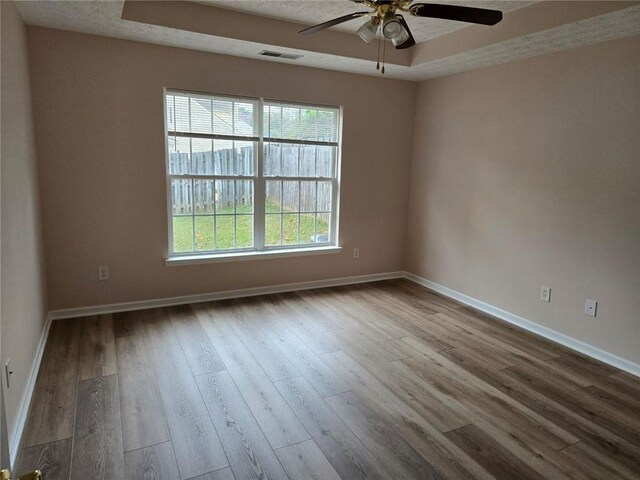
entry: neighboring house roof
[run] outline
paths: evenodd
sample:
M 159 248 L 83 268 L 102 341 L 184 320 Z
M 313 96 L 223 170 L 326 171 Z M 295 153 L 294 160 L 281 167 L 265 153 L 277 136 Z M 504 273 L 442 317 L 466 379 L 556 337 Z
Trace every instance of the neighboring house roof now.
M 255 134 L 253 126 L 238 116 L 232 117 L 233 111 L 213 111 L 213 106 L 212 102 L 205 99 L 194 98 L 195 102 L 191 104 L 191 111 L 192 117 L 207 117 L 213 115 L 213 123 L 218 126 L 223 125 L 228 128 L 228 133 L 230 134 L 251 136 Z M 176 149 L 176 141 L 173 137 L 169 137 L 168 140 L 170 151 Z M 214 143 L 214 150 L 229 148 L 229 146 L 218 142 L 219 147 L 216 149 Z M 227 131 L 227 128 L 222 129 Z M 168 108 L 172 108 L 170 105 Z
M 213 111 L 214 122 L 217 120 L 233 129 L 233 133 L 237 135 L 254 135 L 254 127 L 237 116 L 233 119 L 232 116 L 233 112 Z M 206 113 L 211 114 L 211 110 L 213 109 L 213 103 L 205 99 L 201 99 L 195 98 L 196 102 Z

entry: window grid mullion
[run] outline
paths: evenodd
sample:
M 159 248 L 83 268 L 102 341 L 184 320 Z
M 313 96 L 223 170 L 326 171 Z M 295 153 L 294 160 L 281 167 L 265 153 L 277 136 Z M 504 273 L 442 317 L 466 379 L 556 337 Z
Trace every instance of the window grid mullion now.
M 196 248 L 195 241 L 195 213 L 194 190 L 194 180 L 192 179 L 190 180 L 191 184 L 190 194 L 191 206 L 192 229 L 192 248 L 191 250 L 195 252 L 196 251 L 195 246 Z
M 254 173 L 255 178 L 254 189 L 254 204 L 253 208 L 254 216 L 254 248 L 259 251 L 264 249 L 265 245 L 265 230 L 266 190 L 265 181 L 263 173 L 264 165 L 264 154 L 265 144 L 263 140 L 264 128 L 264 101 L 260 99 L 257 106 L 256 116 L 255 120 L 257 124 L 259 140 L 257 148 L 256 157 L 254 161 L 254 167 L 256 170 Z
M 302 182 L 298 180 L 298 208 L 297 235 L 297 244 L 300 244 L 300 233 L 301 211 L 301 188 Z
M 217 236 L 217 202 L 216 189 L 217 183 L 215 177 L 211 180 L 213 188 L 212 190 L 213 204 L 213 251 L 217 251 L 217 245 L 218 241 Z M 212 156 L 212 174 L 215 176 L 216 169 L 215 160 L 215 140 L 212 136 L 211 140 Z M 213 99 L 210 99 L 211 107 L 211 129 L 212 135 L 215 131 L 214 124 L 215 126 L 214 116 Z
M 252 141 L 254 142 L 259 141 L 259 137 L 257 136 L 230 135 L 215 133 L 183 132 L 185 131 L 167 131 L 167 135 L 182 138 L 210 139 L 214 139 L 232 141 L 243 141 L 248 142 Z
M 235 135 L 235 101 L 232 101 L 231 104 L 231 114 L 232 132 L 231 130 L 232 135 Z
M 318 195 L 319 183 L 316 179 L 315 186 L 315 193 L 314 214 L 314 235 L 313 239 L 315 243 L 317 240 L 317 234 L 318 202 Z
M 192 235 L 191 241 L 192 247 L 191 249 L 194 253 L 196 250 L 195 235 L 195 213 L 194 190 L 194 179 L 190 179 L 191 188 L 190 189 L 191 210 L 192 226 Z M 188 166 L 189 170 L 193 171 L 192 156 L 193 158 L 192 146 L 192 142 L 189 138 L 189 155 Z M 191 117 L 191 97 L 187 97 L 188 114 L 189 130 L 192 130 Z
M 214 219 L 213 226 L 213 237 L 214 241 L 213 250 L 217 250 L 218 239 L 217 238 L 217 200 L 216 189 L 217 183 L 215 179 L 213 181 L 213 214 L 214 212 L 213 219 Z M 215 169 L 215 161 L 214 163 L 214 171 Z
M 284 236 L 283 234 L 284 224 L 284 205 L 283 207 L 284 199 L 284 181 L 281 181 L 280 184 L 280 241 L 280 245 L 282 245 Z
M 233 182 L 233 195 L 234 213 L 233 217 L 234 225 L 234 249 L 237 248 L 237 182 L 235 179 Z M 234 165 L 235 163 L 235 150 L 234 152 Z
M 200 175 L 178 174 L 168 174 L 169 178 L 178 180 L 180 179 L 189 180 L 187 179 L 216 180 L 256 180 L 255 176 L 229 175 Z
M 175 254 L 174 235 L 173 200 L 173 183 L 171 178 L 167 175 L 167 190 L 168 212 L 168 227 L 169 232 L 168 236 L 169 246 L 168 250 L 171 256 Z M 169 148 L 169 140 L 170 135 L 167 135 L 165 142 L 166 154 L 166 163 L 167 173 L 171 173 L 171 152 Z M 175 94 L 173 97 L 174 127 L 175 128 L 177 119 L 175 103 Z M 166 97 L 167 93 L 165 90 L 165 105 L 166 103 Z M 164 124 L 168 127 L 166 119 Z
M 297 244 L 301 244 L 301 200 L 302 196 L 301 193 L 302 185 L 302 181 L 298 180 L 298 211 L 297 234 Z M 301 170 L 300 146 L 298 145 L 296 149 L 297 153 L 297 170 L 298 176 L 300 176 Z M 301 110 L 298 110 L 298 126 L 300 129 L 300 114 Z M 297 132 L 300 134 L 300 131 Z
M 193 167 L 192 160 L 193 156 L 192 145 L 192 138 L 189 138 L 189 157 L 187 165 L 188 165 L 188 170 L 193 171 Z M 188 97 L 188 114 L 189 130 L 192 130 L 191 115 L 191 97 Z M 192 182 L 192 190 L 193 188 L 193 180 Z
M 334 244 L 334 238 L 337 242 L 336 233 L 336 220 L 338 209 L 337 203 L 338 183 L 337 179 L 333 178 L 331 181 L 332 188 L 331 195 L 330 216 L 330 220 L 329 229 L 330 227 L 329 236 L 329 240 Z
M 293 176 L 289 177 L 277 176 L 267 176 L 265 180 L 274 180 L 297 181 L 311 181 L 315 180 L 320 181 L 330 181 L 333 179 L 330 177 L 323 177 L 311 176 L 305 177 Z M 236 178 L 238 177 L 233 177 Z
M 273 137 L 264 137 L 264 142 L 275 143 L 280 143 L 298 145 L 306 145 L 327 146 L 331 146 L 335 147 L 339 146 L 339 142 L 327 141 L 305 140 L 287 138 Z
M 314 174 L 317 178 L 318 174 L 318 148 L 317 144 L 314 148 Z

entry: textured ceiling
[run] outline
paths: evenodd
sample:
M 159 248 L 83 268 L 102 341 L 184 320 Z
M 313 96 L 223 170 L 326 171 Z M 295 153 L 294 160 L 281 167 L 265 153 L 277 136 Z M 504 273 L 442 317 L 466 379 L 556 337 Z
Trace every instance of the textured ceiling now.
M 286 47 L 242 39 L 218 36 L 122 19 L 123 1 L 113 0 L 95 1 L 20 1 L 15 4 L 27 24 L 112 37 L 283 63 L 293 63 L 287 60 L 257 56 L 258 52 L 264 49 L 303 55 L 295 64 L 332 70 L 377 76 L 373 54 L 371 60 L 302 49 L 296 43 Z M 618 10 L 596 15 L 585 19 L 529 33 L 516 33 L 510 38 L 492 42 L 481 47 L 462 47 L 443 56 L 421 62 L 414 62 L 412 66 L 388 65 L 385 77 L 412 80 L 422 80 L 548 53 L 633 35 L 640 34 L 640 5 L 630 2 Z M 330 19 L 334 14 L 328 5 L 338 5 L 342 9 L 344 4 L 352 11 L 353 6 L 346 0 L 323 2 L 315 0 L 298 0 L 294 2 L 271 0 L 230 2 L 226 1 L 212 3 L 239 4 L 260 3 L 273 4 L 272 8 L 283 8 L 288 3 L 308 5 L 303 9 L 286 9 L 288 17 L 317 10 L 328 13 Z M 426 48 L 427 53 L 434 48 L 427 42 L 412 49 Z M 450 39 L 448 43 L 458 45 L 458 37 Z M 301 18 L 296 20 L 302 23 L 312 23 Z M 440 35 L 451 32 L 449 25 L 449 30 L 441 31 Z M 534 8 L 545 4 L 539 3 L 529 8 Z M 518 11 L 526 15 L 527 8 Z M 522 2 L 514 2 L 518 9 Z M 461 35 L 465 32 L 460 30 L 456 35 Z M 474 4 L 466 1 L 456 3 Z M 441 24 L 436 28 L 446 28 Z M 337 16 L 343 11 L 336 11 Z M 507 2 L 490 2 L 494 4 Z M 489 2 L 482 2 L 486 6 Z
M 293 21 L 304 24 L 312 25 L 354 12 L 369 11 L 368 7 L 346 0 L 199 0 L 198 3 L 269 17 Z M 419 43 L 455 31 L 469 25 L 465 23 L 438 19 L 416 18 L 407 13 L 404 15 L 415 39 Z M 446 3 L 500 10 L 504 12 L 512 11 L 533 3 L 533 1 L 515 0 L 506 1 L 484 0 L 480 1 L 436 0 L 430 3 Z M 353 20 L 332 28 L 349 32 L 355 32 L 364 21 Z
M 417 79 L 431 78 L 456 73 L 467 70 L 505 63 L 525 58 L 603 42 L 614 39 L 640 34 L 640 6 L 635 6 L 595 17 L 582 20 L 566 25 L 514 38 L 507 41 L 468 51 L 455 55 L 421 64 L 411 68 L 408 79 Z
M 15 4 L 26 24 L 77 32 L 85 33 L 197 50 L 282 63 L 291 63 L 291 61 L 270 57 L 256 56 L 263 49 L 303 55 L 302 59 L 295 64 L 368 75 L 376 75 L 375 62 L 290 48 L 204 34 L 130 21 L 121 19 L 124 0 L 60 1 L 44 0 L 40 1 L 20 1 Z M 387 73 L 388 78 L 402 78 L 409 72 L 409 67 L 397 67 Z

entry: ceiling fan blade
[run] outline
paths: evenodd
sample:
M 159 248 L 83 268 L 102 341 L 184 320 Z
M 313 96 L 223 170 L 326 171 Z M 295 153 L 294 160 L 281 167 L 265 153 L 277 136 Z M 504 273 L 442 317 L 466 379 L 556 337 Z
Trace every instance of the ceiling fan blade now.
M 426 17 L 453 20 L 471 23 L 490 25 L 494 25 L 502 20 L 502 11 L 454 5 L 450 5 L 427 3 L 418 3 L 410 6 L 409 10 L 412 15 L 420 17 Z
M 409 37 L 406 41 L 399 45 L 394 48 L 398 49 L 404 49 L 409 48 L 415 45 L 415 41 L 410 29 L 403 16 L 398 14 L 396 16 L 401 24 L 406 30 L 409 35 Z
M 298 32 L 301 34 L 309 34 L 314 33 L 319 31 L 339 24 L 360 17 L 370 14 L 367 10 L 366 12 L 357 12 L 339 17 L 333 19 L 307 28 Z

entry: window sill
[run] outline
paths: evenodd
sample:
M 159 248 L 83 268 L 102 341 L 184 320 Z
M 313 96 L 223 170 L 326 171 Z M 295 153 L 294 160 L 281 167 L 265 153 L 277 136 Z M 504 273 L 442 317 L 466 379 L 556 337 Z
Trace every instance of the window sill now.
M 176 256 L 168 258 L 165 262 L 166 266 L 179 266 L 200 264 L 263 260 L 267 259 L 313 255 L 331 254 L 340 253 L 343 247 L 329 246 L 330 247 L 307 248 L 303 248 L 282 250 L 256 251 L 209 255 L 200 255 Z

